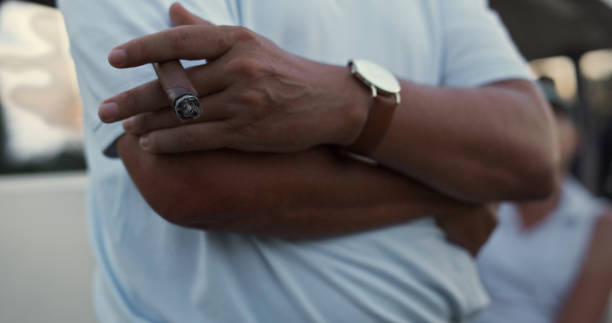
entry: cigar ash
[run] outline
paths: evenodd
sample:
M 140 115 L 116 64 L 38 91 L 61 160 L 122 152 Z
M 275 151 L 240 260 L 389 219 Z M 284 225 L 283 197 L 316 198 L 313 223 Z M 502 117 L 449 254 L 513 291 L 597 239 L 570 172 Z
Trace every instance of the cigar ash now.
M 200 102 L 198 97 L 192 94 L 187 93 L 175 99 L 173 104 L 175 112 L 180 120 L 189 120 L 196 119 L 201 116 L 202 110 L 200 106 Z

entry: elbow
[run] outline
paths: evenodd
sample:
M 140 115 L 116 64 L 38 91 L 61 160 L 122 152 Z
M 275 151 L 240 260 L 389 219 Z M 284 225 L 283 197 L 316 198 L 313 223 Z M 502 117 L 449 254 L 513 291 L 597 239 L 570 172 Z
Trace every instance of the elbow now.
M 521 161 L 517 159 L 514 164 L 506 165 L 498 165 L 494 168 L 489 168 L 487 172 L 480 177 L 481 181 L 471 181 L 472 190 L 467 191 L 468 195 L 463 195 L 459 197 L 462 200 L 477 203 L 484 203 L 506 201 L 527 201 L 544 199 L 550 196 L 555 190 L 559 181 L 558 177 L 553 170 L 552 165 L 544 160 L 539 161 L 533 158 Z
M 506 183 L 509 189 L 509 200 L 518 201 L 538 200 L 547 198 L 556 191 L 560 181 L 559 163 L 560 153 L 557 144 L 554 119 L 550 108 L 533 85 L 529 84 L 524 91 L 525 97 L 524 105 L 529 109 L 523 109 L 530 112 L 524 120 L 525 127 L 520 135 L 514 135 L 513 139 L 509 140 L 510 154 L 509 163 L 506 163 Z
M 214 179 L 209 180 L 202 177 L 194 178 L 193 174 L 181 171 L 169 171 L 172 169 L 163 164 L 163 159 L 160 164 L 155 160 L 138 168 L 138 175 L 131 175 L 141 194 L 152 210 L 165 220 L 176 225 L 187 227 L 204 227 L 215 223 L 220 220 L 220 215 L 228 209 L 229 198 L 224 198 L 223 192 L 226 191 L 221 183 L 215 183 Z M 150 174 L 158 174 L 153 176 Z
M 507 165 L 505 175 L 504 185 L 509 188 L 505 200 L 520 201 L 524 201 L 546 199 L 555 192 L 561 180 L 557 165 L 558 153 L 556 147 L 550 143 L 553 141 L 542 140 L 538 143 L 534 142 L 530 145 L 523 146 L 523 149 L 519 150 Z
M 514 171 L 516 174 L 516 181 L 517 195 L 514 200 L 536 200 L 548 198 L 557 188 L 562 180 L 559 166 L 561 158 L 557 140 L 555 140 L 556 134 L 555 127 L 548 106 L 539 106 L 543 116 L 538 124 L 540 126 L 534 128 L 527 140 L 522 143 L 521 149 L 517 149 L 517 158 L 514 159 Z
M 502 158 L 498 158 L 498 163 L 489 168 L 486 175 L 482 177 L 484 181 L 480 187 L 483 201 L 529 201 L 545 199 L 551 196 L 558 188 L 562 179 L 559 171 L 557 151 L 553 145 L 547 144 L 541 144 L 545 141 L 540 141 L 540 143 L 534 142 L 529 145 L 517 145 L 512 149 L 505 151 Z
M 159 216 L 170 223 L 183 227 L 215 230 L 234 219 L 234 214 L 227 199 L 221 198 L 218 191 L 203 195 L 195 194 L 192 196 L 186 196 L 185 192 L 191 192 L 184 190 L 179 190 L 169 189 L 162 192 L 158 191 L 152 194 L 144 195 L 149 205 L 155 212 Z
M 248 207 L 254 205 L 238 191 L 236 186 L 222 176 L 216 176 L 210 173 L 194 177 L 193 173 L 185 174 L 178 172 L 173 173 L 167 172 L 171 176 L 162 176 L 158 183 L 151 183 L 148 189 L 142 189 L 141 193 L 149 205 L 160 217 L 173 224 L 184 227 L 209 230 L 218 230 L 225 227 L 245 214 L 252 214 L 254 211 Z
M 516 171 L 516 175 L 514 181 L 514 191 L 512 200 L 521 201 L 537 200 L 549 198 L 559 185 L 560 179 L 557 172 L 555 170 L 554 163 L 547 158 L 536 158 L 528 159 L 521 163 L 522 169 Z
M 140 188 L 141 194 L 153 211 L 158 215 L 167 221 L 173 224 L 185 227 L 201 226 L 213 221 L 216 210 L 213 207 L 215 203 L 210 203 L 211 199 L 207 198 L 199 198 L 201 192 L 196 192 L 182 183 L 165 181 L 164 185 L 155 184 Z
M 232 188 L 227 185 L 228 181 L 215 172 L 193 172 L 193 169 L 201 169 L 201 162 L 184 156 L 156 155 L 141 151 L 136 137 L 127 135 L 121 137 L 117 142 L 118 152 L 133 182 L 144 199 L 157 214 L 169 222 L 182 226 L 201 227 L 219 220 L 219 214 L 225 214 L 232 206 Z
M 502 97 L 507 104 L 507 109 L 499 110 L 509 114 L 503 114 L 496 120 L 502 120 L 497 126 L 497 135 L 490 136 L 494 141 L 484 149 L 477 150 L 474 159 L 480 161 L 475 170 L 456 175 L 462 178 L 464 186 L 472 189 L 465 194 L 457 195 L 460 199 L 473 202 L 512 201 L 524 201 L 544 199 L 553 194 L 557 190 L 560 180 L 559 163 L 559 148 L 557 144 L 554 119 L 550 108 L 534 84 L 528 81 L 510 80 L 489 85 L 503 90 L 497 94 L 505 93 Z
M 186 227 L 193 226 L 197 221 L 206 215 L 205 209 L 204 211 L 203 207 L 199 217 L 196 216 L 195 210 L 190 208 L 186 205 L 177 201 L 177 200 L 172 197 L 178 195 L 173 192 L 167 191 L 162 192 L 158 191 L 154 193 L 147 194 L 143 192 L 143 196 L 149 205 L 155 212 L 156 214 L 165 220 L 173 224 Z

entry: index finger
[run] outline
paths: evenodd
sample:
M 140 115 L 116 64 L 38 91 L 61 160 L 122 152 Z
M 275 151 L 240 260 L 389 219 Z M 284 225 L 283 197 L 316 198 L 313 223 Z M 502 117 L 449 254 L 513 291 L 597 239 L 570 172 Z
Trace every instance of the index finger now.
M 134 39 L 114 48 L 109 55 L 109 63 L 113 66 L 119 68 L 133 67 L 155 62 L 162 62 L 170 60 L 187 59 L 214 59 L 222 55 L 230 49 L 234 42 L 232 32 L 233 27 L 224 26 L 205 25 L 186 25 L 173 27 L 162 31 Z
M 106 123 L 122 120 L 138 114 L 154 111 L 169 107 L 167 94 L 161 86 L 159 80 L 154 80 L 123 92 L 113 97 L 104 100 L 99 108 L 98 114 L 101 120 Z M 203 96 L 223 90 L 231 80 L 218 76 L 223 74 L 220 73 L 221 64 L 209 63 L 186 69 L 187 76 L 195 87 L 195 91 Z

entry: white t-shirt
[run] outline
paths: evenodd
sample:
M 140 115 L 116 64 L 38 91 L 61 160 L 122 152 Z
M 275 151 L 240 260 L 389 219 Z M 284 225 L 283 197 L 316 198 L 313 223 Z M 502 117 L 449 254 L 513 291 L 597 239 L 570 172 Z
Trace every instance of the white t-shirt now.
M 568 178 L 564 183 L 559 206 L 540 223 L 529 229 L 522 228 L 521 219 L 517 213 L 513 204 L 505 204 L 499 211 L 499 224 L 491 238 L 483 248 L 478 257 L 478 264 L 483 282 L 491 298 L 491 305 L 476 318 L 477 323 L 514 323 L 518 322 L 541 323 L 553 323 L 561 306 L 573 284 L 589 244 L 594 225 L 604 209 L 604 204 L 595 198 L 574 179 Z
M 89 207 L 91 236 L 98 265 L 95 294 L 97 312 L 103 322 L 435 322 L 462 321 L 486 305 L 488 300 L 478 279 L 474 262 L 466 252 L 447 243 L 431 218 L 380 230 L 320 241 L 294 242 L 241 235 L 212 233 L 178 227 L 164 221 L 147 205 L 127 174 L 120 160 L 107 158 L 103 154 L 123 132 L 120 124 L 102 125 L 97 116 L 97 108 L 103 99 L 155 78 L 150 66 L 118 71 L 107 64 L 107 56 L 111 48 L 128 40 L 170 27 L 168 11 L 171 0 L 125 1 L 58 1 L 67 25 L 84 105 L 86 152 L 91 178 Z M 323 0 L 301 1 L 262 0 L 185 0 L 184 6 L 216 24 L 242 25 L 266 36 L 288 51 L 322 62 L 343 65 L 351 58 L 364 58 L 380 63 L 402 78 L 429 85 L 469 87 L 509 78 L 530 78 L 524 63 L 517 53 L 497 17 L 482 0 L 359 0 Z M 202 62 L 185 62 L 189 66 Z

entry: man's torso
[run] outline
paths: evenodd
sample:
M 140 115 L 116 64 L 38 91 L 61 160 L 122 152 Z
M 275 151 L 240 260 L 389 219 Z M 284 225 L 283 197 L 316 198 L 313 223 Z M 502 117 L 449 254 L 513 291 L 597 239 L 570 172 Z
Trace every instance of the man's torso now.
M 240 235 L 210 233 L 177 227 L 167 223 L 151 210 L 135 188 L 120 161 L 106 158 L 101 153 L 99 132 L 106 127 L 98 124 L 94 109 L 106 93 L 98 89 L 117 74 L 117 88 L 134 86 L 155 75 L 145 68 L 120 72 L 129 77 L 122 79 L 117 72 L 97 66 L 111 47 L 130 38 L 169 27 L 167 11 L 171 1 L 90 3 L 97 21 L 114 21 L 113 15 L 131 15 L 124 25 L 112 27 L 102 31 L 99 42 L 92 41 L 94 48 L 72 49 L 78 69 L 92 72 L 78 74 L 85 107 L 87 154 L 92 180 L 90 199 L 91 236 L 99 266 L 97 297 L 98 312 L 101 318 L 112 320 L 126 316 L 129 320 L 187 322 L 443 322 L 466 316 L 483 307 L 487 301 L 477 277 L 473 262 L 466 252 L 446 243 L 441 232 L 429 218 L 396 227 L 322 241 L 293 242 Z M 330 0 L 304 1 L 192 1 L 182 2 L 189 9 L 220 24 L 241 24 L 268 37 L 283 49 L 318 61 L 343 65 L 351 58 L 366 58 L 380 63 L 401 77 L 423 84 L 440 85 L 444 63 L 439 1 L 334 1 Z M 80 5 L 60 3 L 70 16 L 68 21 L 82 19 L 74 12 Z M 90 36 L 85 30 L 71 30 L 69 22 L 68 27 L 73 43 Z M 82 53 L 80 51 L 102 51 L 103 55 Z M 116 128 L 108 132 L 107 138 L 121 131 Z M 201 62 L 185 62 L 189 66 Z M 107 91 L 117 91 L 112 85 Z

